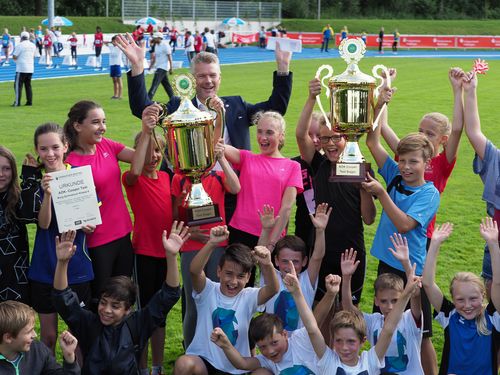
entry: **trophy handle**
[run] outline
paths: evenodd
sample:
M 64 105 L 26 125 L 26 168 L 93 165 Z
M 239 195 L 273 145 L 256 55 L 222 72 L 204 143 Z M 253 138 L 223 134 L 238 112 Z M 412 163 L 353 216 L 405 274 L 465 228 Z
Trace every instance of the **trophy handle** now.
M 384 73 L 387 81 L 387 85 L 390 89 L 391 85 L 391 81 L 389 71 L 384 65 L 379 64 L 379 65 L 374 66 L 372 69 L 372 73 L 375 78 L 380 80 L 380 84 L 378 85 L 374 91 L 374 97 L 375 101 L 376 101 L 379 95 L 379 89 L 382 87 L 383 83 L 383 78 L 378 72 L 380 69 Z M 387 105 L 385 102 L 378 114 L 376 119 L 374 120 L 372 128 L 374 130 L 378 127 L 381 114 L 386 110 Z
M 326 80 L 333 76 L 333 68 L 329 65 L 323 65 L 318 68 L 315 77 L 320 80 L 322 85 L 326 90 L 326 95 L 328 99 L 330 96 L 330 90 L 327 84 L 325 84 L 325 80 Z M 330 121 L 326 113 L 323 108 L 320 98 L 319 94 L 317 97 L 316 95 L 316 102 L 319 108 L 325 119 L 326 125 L 331 131 L 332 127 Z M 321 74 L 323 70 L 327 70 L 329 72 L 322 78 L 321 79 Z
M 223 105 L 221 110 L 217 110 L 213 107 L 212 107 L 210 103 L 213 98 L 212 97 L 208 97 L 205 102 L 205 106 L 210 110 L 215 111 L 217 114 L 217 119 L 215 124 L 214 135 L 214 142 L 217 143 L 220 138 L 223 137 L 226 126 L 226 122 L 225 109 Z

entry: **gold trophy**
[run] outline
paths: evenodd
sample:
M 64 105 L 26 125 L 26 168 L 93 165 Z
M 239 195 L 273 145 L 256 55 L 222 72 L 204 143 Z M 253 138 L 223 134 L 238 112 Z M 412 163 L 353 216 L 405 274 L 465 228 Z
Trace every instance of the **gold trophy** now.
M 315 76 L 320 78 L 322 71 L 327 70 L 328 74 L 321 78 L 322 85 L 326 88 L 326 95 L 330 102 L 330 116 L 327 116 L 321 104 L 319 96 L 316 98 L 318 105 L 326 120 L 327 126 L 334 131 L 342 134 L 348 139 L 344 150 L 340 156 L 338 162 L 333 163 L 330 181 L 341 182 L 360 182 L 365 180 L 366 173 L 370 171 L 370 163 L 366 163 L 359 147 L 358 140 L 371 129 L 374 123 L 373 118 L 376 96 L 379 92 L 376 88 L 376 77 L 382 79 L 377 73 L 380 68 L 385 72 L 386 79 L 389 80 L 389 74 L 387 68 L 382 65 L 375 66 L 372 71 L 375 77 L 362 73 L 357 65 L 364 55 L 366 50 L 365 43 L 359 38 L 354 39 L 344 39 L 339 46 L 340 55 L 348 65 L 346 70 L 339 75 L 333 76 L 333 68 L 328 65 L 320 66 Z M 324 83 L 328 78 L 328 84 Z M 377 117 L 375 124 L 379 121 Z
M 168 157 L 176 172 L 188 178 L 192 185 L 185 197 L 183 205 L 186 214 L 180 218 L 190 226 L 194 226 L 222 221 L 220 214 L 219 207 L 213 203 L 211 199 L 202 186 L 201 180 L 214 166 L 216 161 L 214 153 L 214 146 L 223 133 L 224 121 L 224 113 L 218 113 L 212 110 L 209 98 L 205 104 L 210 112 L 201 111 L 192 104 L 191 100 L 195 92 L 195 81 L 190 73 L 177 75 L 174 81 L 174 93 L 182 99 L 177 111 L 162 118 L 160 126 L 164 129 L 168 151 Z

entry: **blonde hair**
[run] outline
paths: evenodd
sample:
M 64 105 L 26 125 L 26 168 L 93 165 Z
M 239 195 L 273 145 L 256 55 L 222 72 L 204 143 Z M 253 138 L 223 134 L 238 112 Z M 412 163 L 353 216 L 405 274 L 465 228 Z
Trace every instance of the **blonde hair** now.
M 278 130 L 283 134 L 283 139 L 285 134 L 286 123 L 282 115 L 279 113 L 275 111 L 259 111 L 254 115 L 253 120 L 253 124 L 256 125 L 262 120 L 264 119 L 268 119 L 275 122 L 278 126 Z M 278 149 L 281 150 L 284 145 L 284 140 L 279 143 Z
M 151 143 L 152 141 L 154 145 L 160 147 L 161 152 L 162 150 L 162 156 L 164 148 L 165 150 L 166 142 L 164 138 L 160 136 L 155 134 L 151 139 Z M 141 136 L 142 132 L 138 132 L 135 137 L 134 140 L 134 149 L 137 148 L 139 140 Z
M 4 334 L 9 334 L 15 338 L 23 328 L 35 319 L 35 312 L 31 307 L 23 303 L 16 301 L 9 301 L 0 302 L 0 343 L 2 343 Z
M 366 336 L 366 323 L 363 316 L 358 310 L 353 311 L 347 310 L 343 310 L 336 313 L 330 323 L 330 334 L 333 339 L 336 331 L 342 328 L 350 328 L 354 330 L 358 338 L 363 342 Z
M 404 283 L 402 278 L 397 275 L 390 273 L 383 273 L 377 277 L 374 283 L 374 287 L 375 293 L 385 290 L 394 290 L 398 292 L 403 292 L 404 288 Z
M 418 151 L 422 151 L 424 161 L 427 161 L 431 159 L 434 153 L 434 148 L 432 144 L 429 140 L 424 134 L 420 133 L 410 133 L 399 141 L 396 151 L 398 155 L 402 155 L 411 152 Z
M 428 120 L 433 122 L 437 125 L 439 132 L 442 136 L 445 135 L 450 135 L 451 133 L 451 124 L 448 118 L 448 117 L 441 113 L 437 112 L 432 112 L 426 114 L 422 117 L 421 122 L 424 120 Z
M 454 292 L 454 282 L 460 282 L 474 284 L 480 292 L 482 296 L 484 302 L 486 294 L 486 290 L 483 282 L 480 277 L 470 272 L 457 272 L 453 278 L 450 284 L 450 293 L 453 298 Z M 485 306 L 483 302 L 481 313 L 475 318 L 476 322 L 477 330 L 478 334 L 485 336 L 491 335 L 492 332 L 487 328 L 487 323 L 485 313 Z

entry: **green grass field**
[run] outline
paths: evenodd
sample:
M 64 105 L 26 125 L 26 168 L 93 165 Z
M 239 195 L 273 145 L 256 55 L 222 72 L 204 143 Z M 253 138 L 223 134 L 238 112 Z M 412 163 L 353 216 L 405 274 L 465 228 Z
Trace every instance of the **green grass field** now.
M 112 93 L 112 81 L 107 75 L 92 77 L 72 78 L 34 81 L 34 107 L 9 107 L 13 100 L 12 83 L 0 83 L 0 109 L 2 113 L 0 124 L 2 134 L 0 143 L 12 149 L 20 165 L 26 152 L 33 152 L 33 131 L 36 126 L 47 121 L 54 121 L 63 125 L 70 106 L 80 99 L 92 99 L 102 104 L 107 116 L 108 137 L 130 145 L 136 132 L 140 131 L 140 121 L 131 115 L 127 100 L 110 100 Z M 465 270 L 479 273 L 481 269 L 483 242 L 478 231 L 480 219 L 485 215 L 485 203 L 481 200 L 482 186 L 480 179 L 472 173 L 473 150 L 464 135 L 455 169 L 442 199 L 437 222 L 452 221 L 455 225 L 455 230 L 448 242 L 444 244 L 438 264 L 437 281 L 447 295 L 449 281 L 455 272 Z M 400 136 L 415 130 L 422 115 L 428 112 L 439 111 L 451 117 L 452 111 L 452 94 L 447 75 L 448 69 L 453 66 L 459 66 L 466 70 L 471 68 L 472 60 L 428 59 L 373 59 L 365 58 L 360 67 L 367 74 L 373 65 L 382 63 L 398 69 L 398 78 L 394 84 L 398 90 L 390 106 L 390 123 Z M 269 63 L 223 66 L 223 78 L 220 95 L 242 95 L 248 102 L 255 102 L 265 99 L 271 90 L 271 74 L 275 66 Z M 291 61 L 294 74 L 293 92 L 286 118 L 288 126 L 284 155 L 292 157 L 298 154 L 294 133 L 295 125 L 307 94 L 307 84 L 321 64 L 331 64 L 338 75 L 345 67 L 344 62 L 339 59 Z M 500 99 L 498 88 L 500 61 L 490 61 L 490 72 L 485 76 L 481 76 L 478 91 L 480 113 L 485 134 L 494 142 L 500 144 L 500 130 L 497 124 L 496 110 Z M 182 327 L 180 323 L 180 302 L 168 316 L 168 329 L 166 346 L 165 367 L 168 371 L 177 357 L 182 353 Z M 368 256 L 367 276 L 361 306 L 366 312 L 371 310 L 373 295 L 372 285 L 376 271 L 376 261 Z M 442 330 L 436 327 L 433 340 L 439 357 L 442 347 Z M 369 249 L 378 221 L 366 229 L 366 244 Z M 168 98 L 160 89 L 155 100 L 164 101 Z M 367 159 L 371 159 L 362 139 L 362 149 Z M 32 238 L 34 233 L 32 225 L 30 231 Z

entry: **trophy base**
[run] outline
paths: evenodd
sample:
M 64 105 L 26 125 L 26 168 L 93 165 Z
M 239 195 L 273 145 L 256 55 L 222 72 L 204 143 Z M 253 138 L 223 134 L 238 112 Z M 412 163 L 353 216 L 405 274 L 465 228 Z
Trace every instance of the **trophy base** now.
M 358 183 L 366 181 L 366 173 L 369 172 L 371 173 L 371 164 L 364 162 L 362 163 L 332 163 L 331 173 L 329 179 L 330 182 L 345 182 Z
M 186 213 L 187 219 L 186 221 L 188 226 L 198 226 L 206 224 L 221 222 L 222 218 L 219 212 L 219 206 L 211 204 L 203 206 L 196 207 L 186 208 Z

